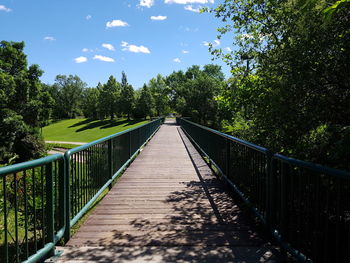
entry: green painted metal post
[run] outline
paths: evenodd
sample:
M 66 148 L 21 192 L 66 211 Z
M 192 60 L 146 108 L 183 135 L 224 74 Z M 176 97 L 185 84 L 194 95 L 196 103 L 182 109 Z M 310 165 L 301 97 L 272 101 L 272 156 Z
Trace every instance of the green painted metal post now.
M 108 169 L 109 179 L 112 179 L 113 175 L 113 146 L 112 139 L 109 139 L 108 142 Z M 109 184 L 109 191 L 112 187 L 112 184 L 113 183 Z
M 54 188 L 53 177 L 54 179 L 53 172 L 53 167 L 52 163 L 50 163 L 46 165 L 46 215 L 46 226 L 47 234 L 46 232 L 47 238 L 47 243 L 53 243 L 54 241 Z M 48 256 L 50 256 L 54 255 L 54 249 L 53 249 L 49 252 Z
M 66 192 L 65 188 L 66 184 L 65 167 L 65 163 L 64 160 L 61 160 L 59 164 L 59 194 L 58 198 L 59 206 L 59 219 L 60 227 L 61 227 L 65 224 L 65 220 L 66 208 L 65 210 L 66 202 L 65 204 L 66 196 Z
M 287 163 L 282 163 L 281 172 L 281 183 L 280 188 L 281 186 L 280 194 L 281 192 L 280 200 L 281 204 L 280 211 L 280 222 L 281 234 L 283 240 L 285 237 L 288 222 L 286 221 L 288 220 L 287 215 L 287 179 L 289 167 Z
M 65 200 L 65 231 L 64 236 L 65 242 L 68 242 L 70 238 L 70 211 L 71 207 L 70 202 L 71 197 L 70 190 L 70 155 L 67 154 L 67 151 L 64 155 L 65 163 L 65 168 L 64 172 L 65 180 L 65 189 L 66 193 Z
M 266 196 L 266 222 L 267 228 L 271 231 L 273 230 L 275 225 L 276 205 L 277 196 L 276 195 L 277 191 L 276 186 L 276 160 L 272 158 L 273 154 L 269 151 L 266 156 L 267 166 L 266 170 L 267 172 Z
M 225 170 L 227 178 L 230 178 L 230 171 L 231 157 L 231 153 L 230 140 L 228 139 L 226 139 L 226 172 Z

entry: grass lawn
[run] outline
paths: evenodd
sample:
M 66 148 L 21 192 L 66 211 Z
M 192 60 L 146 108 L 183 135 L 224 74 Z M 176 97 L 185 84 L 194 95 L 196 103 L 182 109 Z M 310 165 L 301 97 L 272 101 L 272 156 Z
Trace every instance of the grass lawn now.
M 107 120 L 96 120 L 81 118 L 79 119 L 74 119 L 62 120 L 54 123 L 47 126 L 42 129 L 44 140 L 51 141 L 58 141 L 81 142 L 90 142 L 124 130 L 138 126 L 149 122 L 147 119 L 146 121 L 140 120 L 132 120 L 128 121 L 126 118 L 113 120 L 105 119 Z

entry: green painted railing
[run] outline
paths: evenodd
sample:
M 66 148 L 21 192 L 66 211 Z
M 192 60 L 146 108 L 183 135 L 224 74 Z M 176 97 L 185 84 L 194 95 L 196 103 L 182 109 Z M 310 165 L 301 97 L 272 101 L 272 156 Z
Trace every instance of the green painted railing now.
M 274 154 L 267 149 L 186 120 L 178 118 L 177 122 L 181 125 L 184 131 L 225 179 L 252 209 L 282 246 L 303 262 L 350 262 L 350 173 L 286 157 L 278 154 Z
M 64 237 L 65 243 L 69 240 L 71 227 L 84 215 L 105 189 L 110 188 L 113 182 L 133 159 L 144 145 L 153 135 L 165 119 L 158 119 L 144 125 L 115 134 L 70 150 L 63 155 L 58 154 L 27 162 L 0 168 L 0 262 L 36 262 L 54 254 L 54 247 Z

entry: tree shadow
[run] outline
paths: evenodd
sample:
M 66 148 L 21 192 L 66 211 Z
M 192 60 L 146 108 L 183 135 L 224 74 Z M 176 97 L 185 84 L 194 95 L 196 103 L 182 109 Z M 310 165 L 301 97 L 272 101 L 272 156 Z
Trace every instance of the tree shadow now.
M 72 128 L 83 125 L 96 121 L 96 119 L 89 118 L 84 120 L 83 120 L 74 124 L 68 127 L 71 128 Z
M 131 209 L 130 216 L 123 219 L 113 214 L 111 205 L 107 210 L 100 210 L 90 221 L 89 231 L 82 231 L 74 238 L 78 241 L 75 245 L 84 246 L 83 248 L 69 250 L 63 255 L 66 260 L 72 259 L 99 262 L 148 262 L 230 262 L 234 263 L 243 262 L 249 263 L 254 262 L 276 262 L 275 251 L 270 255 L 273 248 L 265 239 L 265 237 L 258 233 L 245 214 L 239 207 L 236 202 L 228 192 L 226 186 L 214 176 L 212 172 L 198 153 L 186 138 L 182 137 L 195 168 L 198 178 L 179 182 L 180 186 L 173 190 L 155 189 L 156 193 L 152 200 L 148 201 L 148 209 L 144 199 L 125 203 L 125 209 Z M 143 209 L 145 214 L 141 215 L 136 213 L 136 209 Z M 105 199 L 101 204 L 110 202 L 116 199 Z M 114 224 L 119 220 L 124 220 L 122 224 Z M 143 190 L 147 192 L 152 191 L 152 188 Z M 75 246 L 74 239 L 71 245 Z M 142 191 L 138 193 L 142 196 Z
M 140 120 L 128 120 L 122 119 L 124 120 L 94 120 L 88 121 L 88 120 L 80 122 L 79 121 L 80 124 L 79 125 L 75 124 L 75 126 L 78 126 L 86 124 L 86 125 L 76 130 L 76 132 L 80 132 L 86 130 L 97 128 L 104 129 L 110 128 L 118 126 L 123 125 L 123 127 L 130 126 L 138 123 L 142 121 Z M 73 125 L 70 127 L 74 127 Z

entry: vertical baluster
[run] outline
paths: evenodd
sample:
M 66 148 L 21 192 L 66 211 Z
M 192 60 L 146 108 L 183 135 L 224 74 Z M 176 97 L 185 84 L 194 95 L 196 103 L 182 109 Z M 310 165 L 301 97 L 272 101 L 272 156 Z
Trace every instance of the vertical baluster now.
M 10 262 L 8 260 L 8 223 L 7 214 L 8 216 L 7 207 L 7 191 L 6 187 L 7 187 L 6 183 L 7 179 L 7 175 L 3 175 L 5 176 L 2 176 L 3 182 L 3 188 L 4 200 L 3 204 L 4 212 L 4 259 L 5 263 L 6 263 Z
M 29 252 L 28 235 L 28 201 L 27 190 L 26 175 L 27 177 L 26 169 L 23 173 L 23 183 L 24 201 L 24 208 L 25 212 L 24 219 L 25 237 L 25 258 L 28 258 L 29 256 Z
M 16 262 L 20 263 L 19 256 L 20 253 L 19 248 L 18 231 L 18 196 L 18 186 L 17 177 L 17 173 L 14 173 L 14 190 L 15 196 L 14 196 L 15 214 L 15 235 L 16 253 Z

